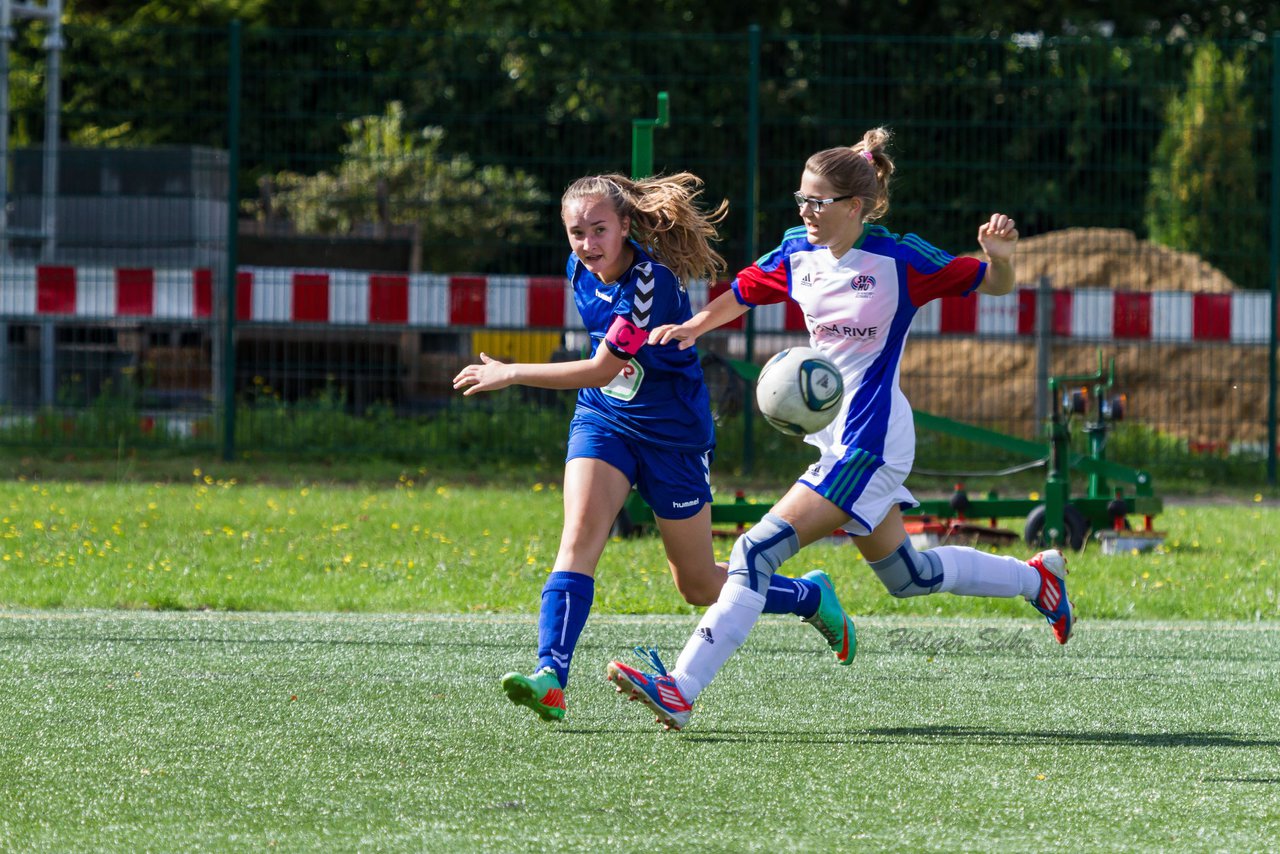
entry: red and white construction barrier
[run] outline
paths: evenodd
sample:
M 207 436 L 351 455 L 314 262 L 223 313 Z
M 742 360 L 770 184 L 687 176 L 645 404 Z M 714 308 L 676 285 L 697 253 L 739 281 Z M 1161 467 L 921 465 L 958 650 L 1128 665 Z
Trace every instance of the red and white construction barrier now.
M 213 284 L 210 270 L 158 270 L 146 268 L 79 268 L 63 266 L 16 266 L 0 265 L 0 315 L 12 318 L 151 318 L 165 320 L 196 320 L 210 318 L 213 312 Z
M 243 268 L 237 274 L 236 317 L 247 323 L 436 328 L 578 328 L 580 321 L 563 277 L 397 274 L 274 268 Z M 215 283 L 209 269 L 182 270 L 48 266 L 0 266 L 0 315 L 9 318 L 132 319 L 166 321 L 210 320 L 213 316 Z M 1218 341 L 1245 344 L 1266 344 L 1270 331 L 1271 296 L 1264 292 L 1201 294 L 1181 292 L 1116 292 L 1102 287 L 1052 291 L 1052 332 L 1057 337 L 1090 340 L 1148 340 L 1157 342 Z M 929 304 L 917 315 L 911 330 L 919 335 L 1033 336 L 1036 318 L 1036 289 L 1024 287 L 1009 297 L 946 298 Z M 755 328 L 761 332 L 804 332 L 800 308 L 790 302 L 756 309 Z M 689 293 L 695 310 L 728 287 L 727 283 L 693 283 Z M 741 317 L 729 328 L 743 328 Z

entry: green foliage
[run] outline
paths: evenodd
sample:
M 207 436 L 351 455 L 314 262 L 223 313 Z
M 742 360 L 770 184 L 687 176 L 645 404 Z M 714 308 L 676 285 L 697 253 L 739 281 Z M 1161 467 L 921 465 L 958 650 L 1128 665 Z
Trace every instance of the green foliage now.
M 1156 38 L 1256 38 L 1268 36 L 1278 23 L 1274 4 L 1257 0 L 1227 4 L 1196 4 L 1175 6 L 1159 3 L 1099 4 L 1090 0 L 1072 0 L 1053 4 L 982 3 L 971 0 L 907 0 L 881 6 L 801 0 L 663 0 L 642 4 L 618 0 L 600 0 L 587 17 L 570 0 L 543 0 L 536 4 L 507 0 L 436 0 L 430 3 L 404 3 L 397 0 L 198 0 L 122 3 L 105 0 L 68 0 L 66 7 L 72 19 L 155 25 L 195 24 L 216 25 L 237 18 L 255 26 L 361 28 L 474 30 L 479 26 L 523 29 L 532 32 L 555 30 L 582 32 L 606 22 L 615 31 L 725 32 L 755 22 L 767 30 L 805 30 L 807 22 L 817 22 L 834 32 L 861 32 L 873 35 L 901 34 L 904 20 L 911 20 L 913 31 L 934 36 L 1040 33 L 1050 37 L 1062 35 L 1146 36 Z
M 66 383 L 57 390 L 56 405 L 41 408 L 30 413 L 0 411 L 4 416 L 0 434 L 0 445 L 13 447 L 31 444 L 68 449 L 175 449 L 207 446 L 213 433 L 209 418 L 181 412 L 154 414 L 147 411 L 145 392 L 146 381 L 129 368 L 116 376 L 105 379 L 97 389 L 91 389 L 82 376 L 72 374 Z
M 1254 107 L 1246 92 L 1247 66 L 1243 50 L 1229 60 L 1214 43 L 1197 46 L 1183 93 L 1170 98 L 1166 111 L 1164 132 L 1154 152 L 1145 218 L 1151 240 L 1174 248 L 1202 253 L 1240 286 L 1259 288 L 1267 286 L 1259 259 L 1265 258 L 1265 219 L 1257 191 L 1258 177 L 1253 157 Z
M 73 146 L 84 147 L 98 147 L 107 148 L 128 147 L 133 133 L 133 125 L 129 121 L 110 127 L 104 127 L 94 124 L 85 124 L 71 130 L 68 136 L 68 140 Z
M 247 397 L 237 409 L 236 445 L 247 453 L 274 451 L 329 454 L 340 452 L 375 453 L 387 459 L 413 461 L 426 457 L 476 460 L 492 464 L 519 459 L 533 463 L 559 464 L 562 458 L 569 413 L 558 407 L 525 408 L 511 403 L 518 390 L 492 395 L 496 400 L 453 402 L 428 415 L 400 415 L 386 404 L 373 405 L 362 412 L 352 411 L 341 388 L 329 387 L 304 401 L 286 402 L 271 396 Z
M 444 130 L 433 126 L 411 131 L 405 127 L 405 110 L 400 102 L 390 102 L 382 115 L 358 117 L 344 125 L 348 140 L 341 148 L 342 161 L 332 173 L 324 171 L 309 176 L 286 171 L 276 175 L 272 212 L 290 220 L 302 234 L 346 234 L 373 223 L 417 226 L 431 256 L 423 260 L 427 268 L 445 271 L 481 269 L 492 250 L 488 240 L 514 244 L 533 236 L 539 227 L 539 207 L 547 201 L 535 178 L 522 170 L 489 165 L 477 166 L 467 154 L 449 154 L 443 150 Z M 252 213 L 256 202 L 245 204 Z
M 532 466 L 554 472 L 561 467 L 573 396 L 530 399 L 526 390 L 510 389 L 476 398 L 449 400 L 429 414 L 406 414 L 383 402 L 356 411 L 342 388 L 330 385 L 307 399 L 290 402 L 260 390 L 245 395 L 236 403 L 236 442 L 239 455 L 268 467 L 272 455 L 286 461 L 289 454 L 306 459 L 376 457 L 381 463 L 447 461 L 468 466 L 481 462 L 487 471 Z M 0 445 L 87 449 L 194 450 L 216 446 L 220 417 L 179 412 L 149 416 L 140 390 L 128 382 L 108 385 L 90 402 L 75 397 L 76 389 L 63 389 L 59 406 L 28 417 L 11 414 L 0 425 Z M 1159 494 L 1262 488 L 1265 474 L 1265 449 L 1227 446 L 1207 452 L 1190 447 L 1186 440 L 1131 421 L 1114 425 L 1106 446 L 1106 459 L 1150 472 Z M 749 467 L 746 426 L 741 413 L 719 420 L 713 477 L 718 484 L 745 480 L 773 485 L 788 483 L 815 460 L 815 449 L 801 440 L 781 434 L 756 417 L 751 428 Z M 1043 467 L 1000 478 L 969 477 L 965 473 L 998 471 L 1028 462 L 1027 458 L 998 451 L 944 434 L 920 429 L 912 487 L 949 489 L 958 477 L 977 490 L 1037 490 L 1047 474 Z M 1073 451 L 1087 452 L 1085 435 L 1073 435 Z M 1076 492 L 1083 492 L 1087 477 L 1074 474 Z
M 525 167 L 552 193 L 584 173 L 628 168 L 631 120 L 651 114 L 655 90 L 670 92 L 674 118 L 657 143 L 657 170 L 693 169 L 707 181 L 708 195 L 730 199 L 723 254 L 742 264 L 796 221 L 788 197 L 804 157 L 818 148 L 848 143 L 873 123 L 896 125 L 899 165 L 888 227 L 904 232 L 925 228 L 928 239 L 953 253 L 973 249 L 974 224 L 996 209 L 1015 211 L 1025 236 L 1073 226 L 1141 230 L 1152 153 L 1164 119 L 1163 81 L 1183 78 L 1187 39 L 1265 31 L 1269 12 L 1253 3 L 1235 24 L 1218 12 L 1191 14 L 1075 3 L 1036 10 L 955 2 L 874 7 L 800 0 L 779 4 L 733 2 L 630 4 L 607 0 L 586 17 L 564 3 L 531 4 L 500 0 L 419 4 L 222 0 L 208 3 L 74 4 L 67 33 L 75 49 L 64 56 L 65 134 L 94 141 L 110 129 L 129 128 L 119 144 L 227 146 L 227 21 L 243 21 L 239 191 L 242 201 L 257 194 L 257 180 L 283 173 L 312 178 L 317 193 L 341 189 L 345 124 L 402 102 L 406 128 L 444 128 L 448 151 L 464 152 L 476 169 Z M 535 209 L 544 231 L 483 230 L 502 217 L 470 215 L 483 191 L 429 202 L 445 224 L 471 219 L 486 238 L 456 271 L 552 274 L 562 263 L 563 245 L 546 226 L 555 221 L 554 204 L 519 206 L 520 213 Z M 27 44 L 15 55 L 14 140 L 39 139 L 41 93 L 38 53 Z M 377 175 L 356 210 L 318 217 L 335 234 L 347 223 L 418 223 L 424 215 L 388 201 L 386 217 L 377 215 Z M 751 21 L 762 25 L 760 128 L 747 128 L 748 45 L 741 29 Z M 759 166 L 755 222 L 738 219 L 748 203 L 743 141 L 758 131 L 763 158 Z M 428 266 L 454 250 L 450 231 L 423 231 Z M 1240 265 L 1257 256 L 1249 245 L 1227 250 Z M 897 36 L 904 18 L 920 24 L 910 39 Z M 1264 67 L 1266 48 L 1255 45 L 1250 56 Z M 1138 41 L 1091 37 L 1110 30 Z M 1227 236 L 1232 246 L 1252 231 Z M 516 232 L 537 236 L 513 243 Z

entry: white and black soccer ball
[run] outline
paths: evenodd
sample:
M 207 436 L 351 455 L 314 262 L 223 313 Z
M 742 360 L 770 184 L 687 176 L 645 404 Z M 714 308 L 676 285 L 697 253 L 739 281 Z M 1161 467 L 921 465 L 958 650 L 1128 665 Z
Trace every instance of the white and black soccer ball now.
M 763 367 L 756 384 L 756 398 L 760 412 L 771 426 L 788 435 L 803 436 L 817 432 L 830 424 L 837 414 L 843 393 L 843 380 L 835 364 L 817 350 L 810 347 L 791 347 L 776 354 Z

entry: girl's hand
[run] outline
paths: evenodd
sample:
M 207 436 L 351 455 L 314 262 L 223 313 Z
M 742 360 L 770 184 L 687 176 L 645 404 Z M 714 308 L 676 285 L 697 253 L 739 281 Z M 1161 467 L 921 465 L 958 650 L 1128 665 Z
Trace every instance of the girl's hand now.
M 979 227 L 977 240 L 991 261 L 1013 258 L 1014 248 L 1019 236 L 1014 220 L 1003 214 L 996 213 L 991 216 L 990 220 Z
M 674 341 L 678 342 L 678 349 L 685 350 L 693 346 L 696 342 L 698 335 L 681 324 L 664 324 L 650 331 L 648 342 L 651 345 L 663 345 Z
M 463 396 L 469 396 L 477 392 L 498 390 L 512 384 L 513 378 L 506 363 L 490 358 L 484 352 L 480 353 L 481 364 L 467 365 L 453 380 L 454 390 L 464 389 Z

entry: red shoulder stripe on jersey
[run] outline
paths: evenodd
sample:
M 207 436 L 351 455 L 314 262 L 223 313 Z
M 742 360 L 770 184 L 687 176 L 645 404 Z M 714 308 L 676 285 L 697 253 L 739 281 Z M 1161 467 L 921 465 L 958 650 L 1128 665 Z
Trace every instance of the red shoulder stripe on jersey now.
M 948 296 L 964 296 L 976 289 L 985 275 L 987 264 L 971 257 L 957 257 L 933 273 L 922 273 L 907 263 L 907 287 L 912 302 L 917 308 L 935 299 Z
M 740 271 L 733 284 L 734 289 L 743 303 L 755 306 L 783 302 L 789 295 L 788 277 L 789 263 L 781 263 L 772 271 L 764 271 L 757 265 L 753 265 Z

